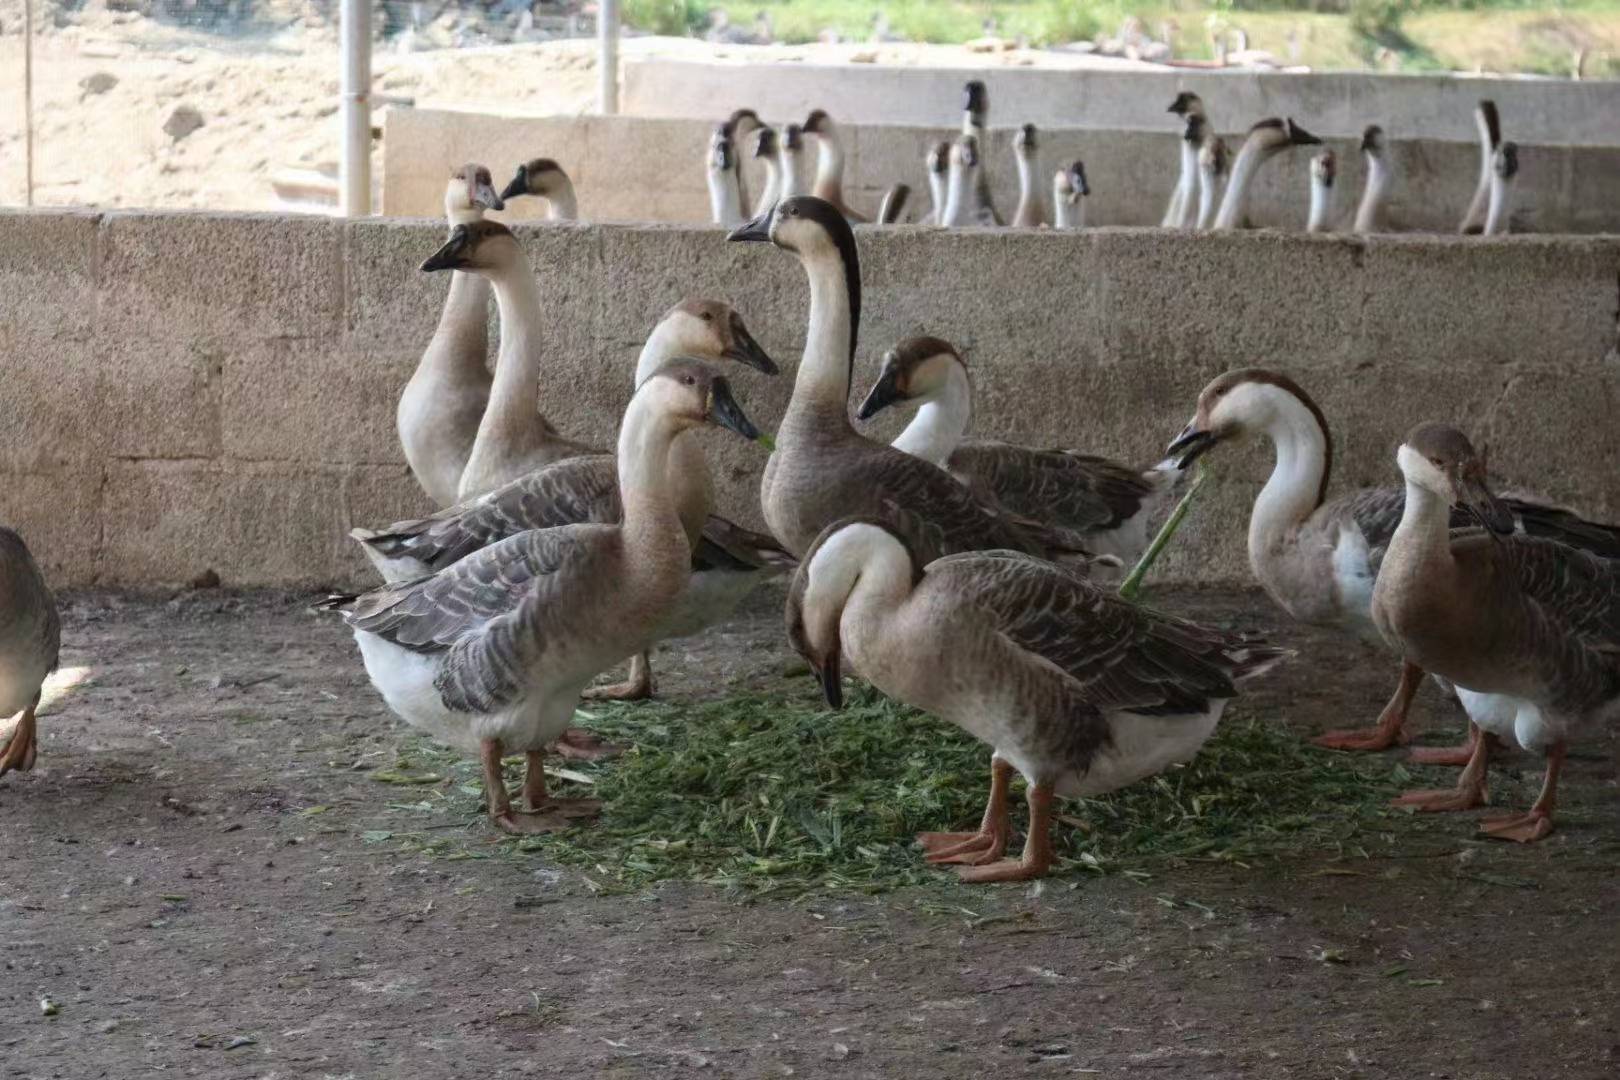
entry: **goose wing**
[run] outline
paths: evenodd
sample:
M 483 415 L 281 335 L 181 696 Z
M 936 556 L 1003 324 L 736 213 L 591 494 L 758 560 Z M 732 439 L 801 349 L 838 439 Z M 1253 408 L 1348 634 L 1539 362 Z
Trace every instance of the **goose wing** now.
M 710 515 L 705 522 L 699 542 L 693 553 L 692 567 L 693 571 L 720 570 L 753 571 L 769 566 L 790 570 L 797 565 L 797 560 L 773 537 L 747 529 L 719 515 Z
M 524 532 L 475 552 L 439 573 L 379 588 L 356 598 L 346 616 L 349 625 L 416 652 L 443 656 L 435 684 L 446 707 L 462 711 L 488 712 L 515 699 L 524 685 L 524 673 L 570 631 L 567 624 L 587 606 L 588 595 L 616 575 L 619 529 L 612 525 L 586 524 Z
M 980 497 L 1018 514 L 1058 523 L 1081 532 L 1107 531 L 1136 515 L 1155 486 L 1140 472 L 1104 458 L 1060 449 L 1034 449 L 992 440 L 975 440 L 964 443 L 950 456 L 949 469 L 963 478 Z
M 1620 528 L 1587 520 L 1570 510 L 1531 494 L 1517 491 L 1503 494 L 1502 501 L 1513 514 L 1517 531 L 1524 535 L 1551 540 L 1607 558 L 1620 558 Z M 1369 546 L 1371 567 L 1374 573 L 1400 521 L 1404 508 L 1404 489 L 1399 487 L 1381 487 L 1356 492 L 1329 505 L 1329 512 L 1344 515 L 1360 529 Z M 1450 523 L 1454 530 L 1472 530 L 1477 524 L 1464 510 L 1453 508 Z
M 491 544 L 525 531 L 589 522 L 612 523 L 623 518 L 614 456 L 594 454 L 570 458 L 538 469 L 487 494 L 421 519 L 401 521 L 375 533 L 356 530 L 354 537 L 389 558 L 412 557 L 434 570 L 442 569 Z

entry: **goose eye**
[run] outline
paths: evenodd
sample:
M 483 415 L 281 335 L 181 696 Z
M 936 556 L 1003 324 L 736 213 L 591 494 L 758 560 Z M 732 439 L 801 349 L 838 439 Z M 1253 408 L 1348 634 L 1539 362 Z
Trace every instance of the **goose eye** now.
M 696 379 L 690 375 L 682 376 L 683 385 L 691 386 L 695 385 Z
M 1443 464 L 1441 460 L 1436 458 L 1430 457 L 1429 459 L 1430 463 L 1438 468 L 1444 468 Z
M 701 315 L 702 320 L 706 322 L 711 322 L 713 317 L 711 312 L 704 311 Z

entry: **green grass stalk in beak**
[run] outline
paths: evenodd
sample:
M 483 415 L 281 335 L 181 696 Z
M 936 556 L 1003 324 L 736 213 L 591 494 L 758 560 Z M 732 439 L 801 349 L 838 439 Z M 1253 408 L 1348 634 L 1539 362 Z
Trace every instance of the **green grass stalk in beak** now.
M 774 452 L 775 448 L 774 438 L 770 434 L 762 432 L 758 436 L 756 441 L 770 452 Z
M 1203 465 L 1200 461 L 1196 466 L 1194 479 L 1147 549 L 1117 590 L 1122 598 L 1133 601 L 1137 599 L 1146 574 L 1183 522 L 1195 496 L 1205 481 L 1207 475 Z

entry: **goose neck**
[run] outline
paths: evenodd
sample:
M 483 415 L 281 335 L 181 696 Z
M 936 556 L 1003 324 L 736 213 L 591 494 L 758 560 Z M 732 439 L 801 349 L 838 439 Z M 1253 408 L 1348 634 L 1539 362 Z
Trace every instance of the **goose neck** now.
M 1483 230 L 1483 235 L 1496 235 L 1507 231 L 1508 208 L 1511 182 L 1498 176 L 1493 173 L 1490 183 L 1488 207 Z
M 1264 432 L 1275 447 L 1275 463 L 1272 473 L 1256 500 L 1250 521 L 1249 548 L 1251 562 L 1257 569 L 1284 547 L 1321 504 L 1329 473 L 1329 451 L 1328 434 L 1316 417 L 1304 404 L 1289 396 L 1279 403 L 1275 416 Z
M 449 230 L 453 232 L 456 227 L 481 222 L 485 217 L 481 208 L 463 204 L 447 205 L 446 217 Z
M 943 388 L 923 402 L 910 422 L 892 444 L 897 449 L 943 468 L 962 440 L 971 421 L 971 388 L 965 372 L 959 364 L 951 364 L 951 371 Z
M 828 130 L 817 135 L 817 172 L 815 182 L 815 195 L 839 206 L 842 202 L 842 180 L 844 168 L 844 152 L 839 137 Z
M 1368 171 L 1363 196 L 1358 208 L 1354 227 L 1357 232 L 1370 232 L 1376 229 L 1389 193 L 1391 182 L 1391 170 L 1382 156 L 1370 154 L 1366 156 Z
M 780 162 L 776 156 L 765 156 L 763 160 L 766 178 L 758 199 L 753 208 L 753 215 L 758 216 L 769 210 L 781 198 L 782 174 Z
M 1214 229 L 1232 229 L 1237 227 L 1245 212 L 1249 187 L 1255 173 L 1268 154 L 1256 140 L 1245 141 L 1231 168 L 1231 174 L 1226 191 L 1213 225 Z
M 805 351 L 796 378 L 790 412 L 809 410 L 836 416 L 848 428 L 847 404 L 853 360 L 856 326 L 852 300 L 852 287 L 842 258 L 836 249 L 819 253 L 804 260 L 810 290 L 810 310 Z
M 1199 182 L 1198 145 L 1183 138 L 1180 142 L 1180 171 L 1172 209 L 1174 220 L 1166 222 L 1173 227 L 1191 227 L 1195 222 L 1198 205 L 1195 195 Z
M 661 571 L 671 559 L 678 561 L 689 558 L 689 541 L 669 488 L 669 467 L 672 445 L 684 428 L 647 393 L 638 393 L 627 409 L 620 430 L 617 446 L 619 485 L 624 512 L 623 527 L 628 544 L 638 553 L 631 566 Z
M 1212 227 L 1221 202 L 1224 188 L 1224 177 L 1215 167 L 1201 167 L 1197 227 L 1201 229 L 1208 229 Z
M 708 173 L 708 182 L 712 219 L 715 224 L 731 226 L 741 223 L 742 219 L 740 192 L 735 171 L 712 169 Z
M 974 186 L 973 172 L 970 168 L 953 162 L 948 175 L 944 217 L 940 225 L 957 226 L 965 224 L 970 196 Z
M 461 343 L 466 347 L 432 348 L 424 355 L 423 362 L 455 368 L 481 371 L 486 367 L 488 303 L 491 295 L 491 284 L 479 275 L 460 271 L 453 271 L 444 307 L 434 335 L 435 344 Z
M 1307 232 L 1320 232 L 1327 231 L 1329 227 L 1329 215 L 1331 204 L 1332 187 L 1314 176 L 1311 183 L 1310 200 L 1307 227 Z
M 578 217 L 576 195 L 571 183 L 564 183 L 556 193 L 547 196 L 547 221 L 575 221 Z
M 480 427 L 480 443 L 485 429 L 501 428 L 508 432 L 531 429 L 535 417 L 541 337 L 541 302 L 539 285 L 526 261 L 520 258 L 515 264 L 505 267 L 491 275 L 501 326 L 500 345 L 489 404 Z
M 1409 481 L 1405 484 L 1405 500 L 1401 519 L 1390 541 L 1379 577 L 1380 590 L 1405 593 L 1414 586 L 1431 589 L 1444 587 L 1454 567 L 1450 539 L 1450 507 L 1446 501 L 1427 488 Z

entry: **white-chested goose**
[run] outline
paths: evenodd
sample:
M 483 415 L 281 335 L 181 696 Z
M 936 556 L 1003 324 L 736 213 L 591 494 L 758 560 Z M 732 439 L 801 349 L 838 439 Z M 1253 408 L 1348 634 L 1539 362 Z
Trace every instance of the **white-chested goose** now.
M 0 721 L 14 721 L 0 742 L 0 776 L 14 769 L 23 773 L 32 770 L 37 754 L 36 712 L 44 679 L 58 668 L 60 647 L 60 620 L 55 600 L 23 539 L 14 531 L 0 525 Z
M 989 134 L 987 125 L 988 95 L 985 84 L 980 80 L 973 80 L 964 85 L 964 104 L 962 134 L 975 138 L 975 148 L 981 151 L 988 143 Z M 971 221 L 987 225 L 1001 226 L 1005 223 L 994 203 L 987 170 L 979 169 L 974 172 L 967 210 Z
M 456 227 L 447 243 L 421 265 L 424 272 L 458 270 L 485 276 L 493 285 L 501 321 L 501 340 L 490 397 L 458 486 L 458 503 L 491 490 L 551 462 L 593 450 L 561 436 L 536 408 L 540 369 L 541 303 L 538 283 L 517 240 L 505 226 L 488 220 Z
M 1519 169 L 1518 147 L 1513 141 L 1504 141 L 1497 149 L 1494 159 L 1486 219 L 1481 232 L 1485 235 L 1496 235 L 1508 233 L 1511 228 L 1511 194 Z
M 1201 230 L 1207 230 L 1212 228 L 1226 189 L 1230 166 L 1230 157 L 1227 145 L 1222 138 L 1206 131 L 1198 156 L 1199 174 L 1199 195 L 1196 225 Z
M 705 171 L 711 206 L 711 216 L 713 223 L 729 228 L 734 227 L 745 219 L 739 184 L 739 162 L 731 139 L 720 125 L 711 135 L 705 158 Z
M 1288 376 L 1262 369 L 1239 369 L 1219 376 L 1200 393 L 1194 417 L 1168 450 L 1186 465 L 1218 444 L 1240 443 L 1257 435 L 1269 439 L 1275 450 L 1275 468 L 1254 503 L 1248 534 L 1249 563 L 1257 581 L 1279 606 L 1301 622 L 1340 629 L 1370 643 L 1384 644 L 1371 618 L 1371 595 L 1380 564 L 1401 517 L 1404 494 L 1399 486 L 1364 489 L 1328 499 L 1333 444 L 1325 415 L 1312 398 Z M 1556 540 L 1610 557 L 1620 555 L 1620 529 L 1584 520 L 1572 512 L 1524 496 L 1505 500 L 1520 532 Z M 1382 750 L 1405 741 L 1404 724 L 1410 701 L 1422 682 L 1422 669 L 1406 663 L 1397 689 L 1372 730 L 1333 731 L 1316 740 L 1320 745 L 1347 750 Z M 1456 763 L 1458 750 L 1414 752 L 1415 759 L 1432 763 Z
M 1086 227 L 1086 204 L 1090 191 L 1083 162 L 1077 159 L 1066 169 L 1060 170 L 1053 176 L 1054 227 L 1062 229 L 1078 229 Z
M 1369 234 L 1388 230 L 1387 207 L 1394 180 L 1394 165 L 1383 128 L 1376 124 L 1365 127 L 1360 148 L 1366 167 L 1366 177 L 1362 195 L 1356 211 L 1352 229 L 1359 234 Z
M 1500 116 L 1495 102 L 1486 98 L 1477 104 L 1474 115 L 1480 150 L 1480 166 L 1476 187 L 1459 227 L 1459 233 L 1474 234 L 1482 231 L 1489 210 L 1490 194 L 1498 148 L 1502 142 Z
M 1012 222 L 1013 227 L 1034 228 L 1048 224 L 1042 185 L 1037 181 L 1040 173 L 1038 136 L 1035 124 L 1027 123 L 1020 127 L 1014 139 L 1014 151 L 1019 181 L 1019 200 Z
M 1552 832 L 1557 783 L 1568 738 L 1582 729 L 1620 721 L 1620 561 L 1601 558 L 1550 540 L 1511 534 L 1514 515 L 1486 487 L 1484 462 L 1461 433 L 1441 424 L 1424 424 L 1410 432 L 1397 454 L 1405 485 L 1404 511 L 1380 567 L 1370 606 L 1378 628 L 1409 661 L 1451 682 L 1476 725 L 1486 732 L 1547 756 L 1547 769 L 1541 794 L 1527 813 L 1486 819 L 1480 829 L 1488 836 L 1522 842 L 1539 840 Z M 1464 809 L 1483 804 L 1492 739 L 1480 737 L 1455 791 L 1415 792 L 1399 801 L 1428 810 Z M 1469 510 L 1487 528 L 1453 529 L 1455 510 Z
M 526 196 L 544 198 L 547 205 L 547 221 L 573 221 L 579 219 L 575 189 L 569 176 L 555 160 L 548 158 L 536 158 L 519 165 L 512 179 L 500 195 L 505 200 Z
M 1324 148 L 1313 156 L 1310 167 L 1310 197 L 1306 231 L 1313 233 L 1331 231 L 1334 207 L 1333 199 L 1337 169 L 1336 156 L 1330 148 Z
M 397 430 L 407 463 L 422 490 L 439 506 L 452 505 L 490 395 L 492 381 L 488 365 L 488 311 L 491 283 L 478 275 L 454 271 L 441 317 L 430 342 L 399 398 L 396 415 Z M 444 202 L 449 229 L 483 220 L 484 210 L 501 210 L 505 205 L 495 192 L 489 171 L 481 165 L 469 164 L 453 173 L 446 187 Z
M 473 552 L 524 530 L 590 522 L 613 523 L 623 517 L 615 460 L 608 453 L 573 456 L 530 473 L 472 501 L 419 520 L 397 522 L 381 530 L 355 529 L 352 534 L 386 581 L 400 581 L 442 570 Z M 774 542 L 713 515 L 713 489 L 701 443 L 689 436 L 680 436 L 672 447 L 669 486 L 693 550 L 693 571 L 687 595 L 659 640 L 693 633 L 727 615 L 757 585 L 793 562 Z M 723 302 L 691 298 L 676 305 L 659 322 L 642 348 L 633 380 L 637 386 L 675 358 L 737 362 L 773 375 L 777 366 L 750 334 L 740 314 Z M 633 659 L 627 682 L 590 689 L 586 697 L 634 701 L 654 692 L 650 660 L 644 654 Z M 576 735 L 574 751 L 587 742 Z
M 1288 149 L 1302 145 L 1319 145 L 1321 140 L 1296 124 L 1292 119 L 1268 118 L 1257 123 L 1251 128 L 1231 167 L 1231 176 L 1223 199 L 1212 226 L 1215 230 L 1226 230 L 1244 227 L 1249 193 L 1255 173 L 1267 161 Z
M 1104 794 L 1191 759 L 1212 733 L 1240 682 L 1259 675 L 1289 654 L 1260 642 L 1160 615 L 1122 600 L 1066 567 L 1012 551 L 972 552 L 929 560 L 905 531 L 878 519 L 845 519 L 827 526 L 807 553 L 790 590 L 786 612 L 790 641 L 818 673 L 830 706 L 840 707 L 844 664 L 885 694 L 954 723 L 993 748 L 990 796 L 980 829 L 972 833 L 925 833 L 918 837 L 932 863 L 958 863 L 960 878 L 970 882 L 1027 880 L 1045 875 L 1052 865 L 1053 798 Z M 1006 794 L 1014 769 L 1028 781 L 1029 826 L 1021 859 L 1003 859 L 1011 830 Z
M 668 485 L 670 449 L 678 434 L 709 421 L 752 439 L 759 435 L 734 401 L 726 381 L 696 361 L 676 361 L 641 384 L 628 407 L 619 434 L 617 460 L 625 516 L 620 524 L 580 524 L 523 532 L 468 556 L 438 574 L 327 602 L 326 607 L 346 607 L 368 674 L 392 710 L 413 726 L 457 748 L 480 754 L 490 817 L 505 832 L 548 832 L 596 810 L 594 802 L 549 798 L 543 771 L 544 748 L 566 730 L 582 691 L 596 674 L 648 645 L 685 590 L 692 552 Z M 527 756 L 526 811 L 513 808 L 502 778 L 501 759 L 509 751 Z
M 811 196 L 789 199 L 730 235 L 732 240 L 769 242 L 798 256 L 810 282 L 810 313 L 804 354 L 796 376 L 793 393 L 764 472 L 761 491 L 762 510 L 774 536 L 791 552 L 799 556 L 828 523 L 853 513 L 881 516 L 899 510 L 915 514 L 940 532 L 941 551 L 1005 548 L 1085 560 L 1085 544 L 1064 529 L 1020 520 L 982 502 L 942 470 L 911 455 L 859 435 L 850 424 L 848 402 L 859 327 L 861 299 L 860 265 L 852 229 L 835 207 Z
M 1083 537 L 1089 550 L 1133 564 L 1147 547 L 1149 523 L 1168 507 L 1179 478 L 1185 474 L 1172 465 L 1141 471 L 1101 457 L 1062 449 L 1036 449 L 994 440 L 964 440 L 972 415 L 972 387 L 966 363 L 954 346 L 937 337 L 919 336 L 906 339 L 884 355 L 880 374 L 856 413 L 864 421 L 894 403 L 917 402 L 917 413 L 891 445 L 948 471 L 983 501 L 1023 518 L 1052 522 Z
M 1201 98 L 1195 93 L 1183 90 L 1176 97 L 1166 111 L 1183 119 L 1183 135 L 1178 145 L 1179 171 L 1177 183 L 1173 190 L 1160 227 L 1188 227 L 1196 221 L 1195 193 L 1198 182 L 1198 154 L 1201 140 L 1208 127 Z M 1193 135 L 1193 122 L 1199 120 L 1197 135 Z

